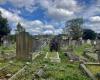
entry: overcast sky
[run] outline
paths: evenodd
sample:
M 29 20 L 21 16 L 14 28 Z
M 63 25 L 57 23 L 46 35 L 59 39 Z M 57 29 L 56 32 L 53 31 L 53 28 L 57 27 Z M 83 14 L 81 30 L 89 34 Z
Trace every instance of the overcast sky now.
M 12 29 L 12 35 L 15 32 L 16 26 L 17 23 L 20 22 L 26 30 L 32 34 L 57 34 L 61 33 L 66 21 L 72 19 L 72 18 L 83 17 L 85 20 L 84 27 L 92 29 L 97 32 L 100 32 L 100 0 L 0 0 L 0 9 L 2 13 L 2 16 L 7 18 Z

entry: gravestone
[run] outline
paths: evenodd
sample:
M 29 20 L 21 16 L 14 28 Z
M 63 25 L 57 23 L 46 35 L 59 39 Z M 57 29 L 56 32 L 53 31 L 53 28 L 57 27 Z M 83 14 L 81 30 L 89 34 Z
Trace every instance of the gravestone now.
M 30 35 L 26 32 L 21 32 L 17 34 L 16 37 L 16 55 L 17 59 L 30 60 L 31 60 L 32 53 L 31 55 L 32 52 L 33 46 L 33 44 L 32 46 L 33 42 L 33 41 Z
M 98 56 L 98 60 L 100 64 L 100 40 L 97 40 L 96 43 L 96 51 Z
M 17 59 L 26 60 L 32 60 L 32 54 L 31 54 L 33 50 L 33 41 L 32 37 L 29 33 L 25 32 L 25 29 L 21 26 L 22 25 L 18 23 L 17 27 L 16 40 L 16 57 Z
M 87 42 L 87 44 L 91 44 L 91 40 L 88 39 Z
M 5 47 L 9 47 L 10 45 L 10 41 L 8 36 L 4 36 L 3 39 L 3 46 Z

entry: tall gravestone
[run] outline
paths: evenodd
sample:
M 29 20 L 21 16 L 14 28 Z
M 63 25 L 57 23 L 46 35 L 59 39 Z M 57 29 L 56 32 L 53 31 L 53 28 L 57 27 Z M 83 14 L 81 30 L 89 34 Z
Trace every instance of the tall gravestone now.
M 16 37 L 16 55 L 17 59 L 30 60 L 31 60 L 32 55 L 31 55 L 33 47 L 32 48 L 33 41 L 31 37 L 28 33 L 24 32 L 21 32 L 17 34 Z
M 22 28 L 20 24 L 16 25 L 19 26 L 17 28 L 18 32 L 16 34 L 16 57 L 17 59 L 26 60 L 31 60 L 32 58 L 32 54 L 31 54 L 33 50 L 33 40 L 31 36 L 26 32 L 25 33 L 25 29 Z

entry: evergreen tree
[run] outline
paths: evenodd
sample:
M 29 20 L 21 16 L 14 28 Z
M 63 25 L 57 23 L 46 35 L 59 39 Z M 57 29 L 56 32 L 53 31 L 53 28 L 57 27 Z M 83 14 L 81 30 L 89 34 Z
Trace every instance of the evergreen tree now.
M 2 39 L 3 37 L 8 35 L 9 34 L 11 30 L 8 24 L 8 20 L 7 19 L 2 17 L 2 13 L 0 11 L 0 45 L 2 43 Z

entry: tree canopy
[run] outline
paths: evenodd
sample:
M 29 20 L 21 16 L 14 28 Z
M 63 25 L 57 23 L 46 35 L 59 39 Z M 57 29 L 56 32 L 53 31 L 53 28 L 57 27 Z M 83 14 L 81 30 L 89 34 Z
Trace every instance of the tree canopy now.
M 11 30 L 8 24 L 8 20 L 7 19 L 2 17 L 2 13 L 0 11 L 0 42 L 1 44 L 1 39 L 4 35 L 5 36 L 9 34 Z
M 75 18 L 77 19 L 73 19 L 66 22 L 66 26 L 69 30 L 69 35 L 73 38 L 71 39 L 76 39 L 76 40 L 80 38 L 81 36 L 82 38 L 83 31 L 82 30 L 83 18 Z
M 96 34 L 93 30 L 89 29 L 85 29 L 83 30 L 83 34 L 82 38 L 85 40 L 90 39 L 91 40 L 95 40 L 96 38 Z

